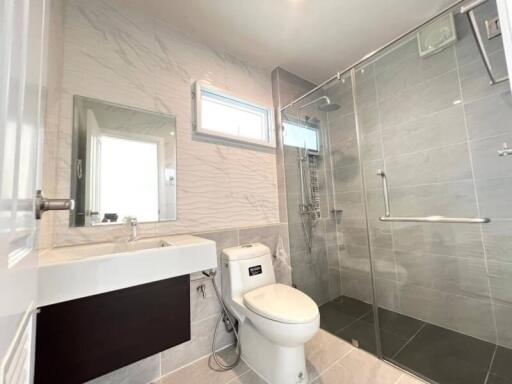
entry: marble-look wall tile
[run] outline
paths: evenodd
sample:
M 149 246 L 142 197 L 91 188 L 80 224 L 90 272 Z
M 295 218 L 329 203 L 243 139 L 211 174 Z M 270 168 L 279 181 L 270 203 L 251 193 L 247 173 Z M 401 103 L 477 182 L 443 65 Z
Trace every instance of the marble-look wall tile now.
M 64 3 L 62 32 L 59 36 L 63 42 L 61 52 L 63 60 L 62 69 L 54 62 L 51 69 L 62 85 L 56 95 L 58 107 L 48 117 L 57 127 L 57 139 L 49 140 L 45 148 L 46 159 L 55 156 L 56 170 L 54 175 L 49 171 L 44 174 L 46 182 L 55 186 L 55 194 L 59 197 L 69 197 L 70 176 L 72 96 L 76 94 L 102 99 L 121 104 L 175 115 L 177 119 L 178 145 L 177 159 L 179 180 L 177 189 L 178 221 L 153 226 L 158 234 L 181 233 L 279 223 L 278 195 L 275 151 L 215 141 L 198 137 L 192 133 L 191 98 L 191 86 L 194 81 L 201 80 L 260 104 L 272 106 L 272 92 L 269 72 L 252 66 L 225 52 L 214 50 L 192 39 L 169 25 L 133 10 L 129 6 L 115 7 L 103 0 L 81 1 L 71 0 Z M 105 236 L 94 228 L 69 228 L 67 214 L 50 214 L 53 224 L 53 245 L 63 245 L 76 242 L 105 241 Z M 59 45 L 55 37 L 52 44 Z

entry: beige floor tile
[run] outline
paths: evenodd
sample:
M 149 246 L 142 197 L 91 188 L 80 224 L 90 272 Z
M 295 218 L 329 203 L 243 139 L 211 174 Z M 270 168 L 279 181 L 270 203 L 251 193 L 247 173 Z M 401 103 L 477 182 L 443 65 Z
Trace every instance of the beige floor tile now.
M 338 362 L 338 366 L 342 368 L 341 370 L 337 369 L 334 372 L 339 375 L 339 382 L 345 384 L 394 384 L 402 374 L 402 372 L 372 355 L 359 349 L 354 349 Z M 328 372 L 330 378 L 334 373 Z
M 238 377 L 228 382 L 230 383 L 227 384 L 266 384 L 266 382 L 261 378 L 253 371 L 249 371 Z
M 402 375 L 399 379 L 396 384 L 425 384 L 428 383 L 418 378 L 412 376 L 408 374 L 402 374 Z
M 313 339 L 306 344 L 305 349 L 307 365 L 310 382 L 316 378 L 335 363 L 338 360 L 349 352 L 354 349 L 350 344 L 320 329 Z
M 242 361 L 240 361 L 239 365 L 232 370 L 219 372 L 212 369 L 208 358 L 203 358 L 197 362 L 163 377 L 157 384 L 225 384 L 249 371 L 248 366 Z M 224 361 L 231 362 L 234 358 L 234 348 L 231 347 L 219 352 Z M 252 384 L 253 382 L 247 381 Z

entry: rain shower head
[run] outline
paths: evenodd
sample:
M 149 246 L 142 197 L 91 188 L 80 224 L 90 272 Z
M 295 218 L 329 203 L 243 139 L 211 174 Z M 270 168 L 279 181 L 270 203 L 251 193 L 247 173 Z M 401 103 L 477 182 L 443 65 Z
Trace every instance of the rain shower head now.
M 318 105 L 318 110 L 326 112 L 329 112 L 334 111 L 339 109 L 341 107 L 337 104 L 329 102 L 331 101 L 326 97 L 328 101 L 324 103 Z
M 334 111 L 340 108 L 339 104 L 332 103 L 328 97 L 326 96 L 322 96 L 309 102 L 303 105 L 298 108 L 299 110 L 304 108 L 317 102 L 322 101 L 322 103 L 318 105 L 318 110 L 326 112 L 329 112 Z

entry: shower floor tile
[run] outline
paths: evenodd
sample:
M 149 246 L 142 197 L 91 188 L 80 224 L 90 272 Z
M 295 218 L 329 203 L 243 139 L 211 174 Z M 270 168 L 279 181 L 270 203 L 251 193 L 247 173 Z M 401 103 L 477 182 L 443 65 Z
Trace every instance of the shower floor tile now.
M 512 384 L 512 350 L 499 346 L 447 329 L 385 309 L 379 308 L 379 322 L 383 356 L 396 364 L 419 374 L 441 384 Z M 359 300 L 343 296 L 320 306 L 321 320 L 321 328 L 336 335 L 351 344 L 355 340 L 360 348 L 373 354 L 377 354 L 372 306 Z
M 512 384 L 512 350 L 499 346 L 498 346 L 494 357 L 493 362 L 491 369 L 491 373 L 493 374 L 509 380 L 510 383 Z
M 371 305 L 359 300 L 345 296 L 341 296 L 321 306 L 329 306 L 347 315 L 351 316 L 355 318 L 359 318 L 368 313 L 373 309 Z
M 340 330 L 355 322 L 359 318 L 348 315 L 340 310 L 330 302 L 319 307 L 320 315 L 320 324 L 321 328 L 331 333 L 335 333 Z
M 430 324 L 426 324 L 419 332 L 397 355 L 393 360 L 406 367 L 442 384 L 484 384 L 494 351 L 495 345 L 481 340 Z
M 375 333 L 374 324 L 361 319 L 349 326 L 336 333 L 336 335 L 349 342 L 353 340 L 357 340 L 358 346 L 363 349 L 373 354 L 377 354 L 377 349 L 375 339 Z M 408 339 L 397 336 L 383 330 L 381 333 L 382 347 L 384 355 L 392 356 L 395 354 L 407 343 Z
M 512 380 L 510 379 L 504 378 L 491 373 L 489 376 L 487 382 L 486 380 L 486 384 L 512 384 Z

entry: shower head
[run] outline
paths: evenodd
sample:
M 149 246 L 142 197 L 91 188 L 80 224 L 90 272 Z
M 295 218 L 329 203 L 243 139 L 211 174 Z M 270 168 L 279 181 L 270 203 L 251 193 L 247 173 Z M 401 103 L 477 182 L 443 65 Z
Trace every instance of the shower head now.
M 337 110 L 340 108 L 340 105 L 333 103 L 331 103 L 329 99 L 326 96 L 326 98 L 328 101 L 324 103 L 318 105 L 318 110 L 326 112 L 329 112 Z
M 297 108 L 299 109 L 299 110 L 304 108 L 317 102 L 322 101 L 322 103 L 318 105 L 318 110 L 326 112 L 334 111 L 340 108 L 339 104 L 331 103 L 330 98 L 326 96 L 322 96 L 318 98 L 303 105 Z

